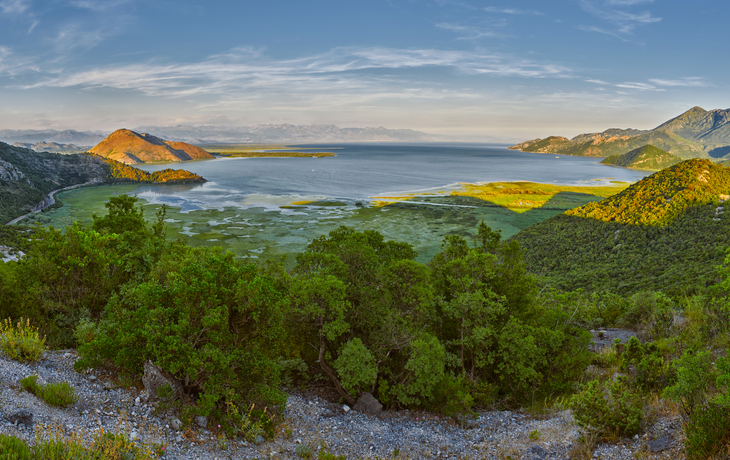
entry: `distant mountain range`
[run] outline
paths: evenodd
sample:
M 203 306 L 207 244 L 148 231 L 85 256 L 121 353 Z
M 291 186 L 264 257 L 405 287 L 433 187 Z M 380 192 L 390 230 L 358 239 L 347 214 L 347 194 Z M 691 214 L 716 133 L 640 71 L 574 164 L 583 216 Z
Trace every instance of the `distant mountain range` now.
M 83 147 L 90 147 L 100 142 L 107 134 L 97 131 L 89 131 L 81 132 L 73 130 L 65 130 L 61 131 L 49 129 L 50 130 L 20 130 L 0 129 L 0 141 L 10 144 L 16 143 L 16 142 L 33 144 L 41 142 L 65 144 L 73 144 Z
M 174 126 L 142 126 L 134 130 L 146 132 L 165 138 L 179 140 L 195 144 L 218 143 L 283 143 L 328 142 L 365 142 L 376 141 L 399 142 L 431 142 L 453 140 L 447 136 L 430 134 L 408 129 L 387 129 L 383 127 L 371 128 L 340 128 L 334 125 L 261 124 L 252 126 L 230 127 L 180 125 Z
M 430 134 L 408 129 L 388 129 L 383 127 L 371 128 L 340 128 L 334 125 L 262 124 L 258 125 L 234 127 L 205 125 L 145 126 L 134 128 L 135 132 L 146 132 L 158 137 L 194 144 L 237 143 L 309 143 L 332 142 L 370 142 L 374 141 L 395 142 L 428 142 L 451 141 L 456 140 L 449 136 Z M 53 130 L 18 130 L 0 129 L 0 140 L 9 144 L 22 143 L 24 147 L 40 142 L 66 144 L 76 144 L 81 149 L 95 145 L 102 141 L 109 133 L 97 131 Z
M 73 144 L 61 144 L 54 142 L 38 142 L 34 144 L 27 142 L 14 142 L 12 146 L 30 149 L 39 152 L 68 153 L 80 153 L 88 150 L 88 148 L 80 147 Z
M 156 162 L 174 162 L 207 159 L 214 159 L 213 155 L 202 149 L 187 143 L 181 142 L 168 141 L 146 133 L 141 134 L 127 129 L 118 129 L 88 151 L 91 153 L 127 164 L 132 164 Z
M 600 133 L 581 134 L 571 139 L 558 136 L 526 141 L 509 148 L 530 152 L 585 156 L 605 157 L 624 154 L 635 149 L 648 145 L 652 145 L 680 158 L 687 159 L 691 158 L 730 159 L 730 109 L 724 110 L 718 109 L 707 111 L 699 107 L 693 108 L 651 130 L 621 129 L 609 129 Z

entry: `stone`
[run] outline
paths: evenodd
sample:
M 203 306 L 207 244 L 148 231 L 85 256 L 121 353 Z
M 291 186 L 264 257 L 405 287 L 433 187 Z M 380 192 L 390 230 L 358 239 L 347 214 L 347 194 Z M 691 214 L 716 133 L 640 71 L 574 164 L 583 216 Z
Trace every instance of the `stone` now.
M 342 406 L 342 408 L 346 414 L 348 412 L 352 409 L 347 405 L 346 404 Z
M 672 446 L 672 439 L 669 437 L 663 437 L 653 441 L 648 441 L 647 446 L 652 453 L 658 453 L 671 448 Z
M 358 398 L 357 402 L 353 407 L 354 410 L 367 413 L 373 415 L 377 414 L 381 412 L 383 406 L 379 402 L 371 393 L 365 392 Z
M 26 410 L 19 410 L 10 414 L 6 418 L 10 423 L 15 424 L 22 424 L 28 427 L 33 426 L 33 414 Z
M 170 421 L 170 426 L 173 430 L 178 431 L 180 431 L 180 428 L 182 428 L 182 423 L 179 418 L 175 418 Z
M 172 390 L 171 395 L 159 399 L 167 402 L 178 399 L 182 396 L 182 385 L 173 378 L 166 376 L 163 370 L 148 360 L 144 365 L 144 372 L 142 380 L 146 390 L 149 395 L 154 398 L 158 398 L 160 393 L 157 391 L 161 389 L 162 392 L 168 391 L 167 386 Z
M 96 382 L 98 380 L 96 376 L 92 374 L 93 375 L 89 375 L 88 380 L 93 383 L 94 382 Z
M 548 452 L 542 447 L 534 443 L 526 452 L 526 456 L 531 460 L 543 460 L 548 456 Z
M 337 404 L 329 402 L 325 404 L 324 409 L 321 414 L 321 417 L 326 418 L 335 417 L 333 416 L 344 414 L 345 410 L 341 406 Z
M 208 425 L 208 417 L 204 416 L 196 416 L 194 419 L 195 423 L 201 428 L 205 429 Z
M 254 443 L 257 445 L 259 445 L 263 443 L 264 442 L 264 438 L 260 435 L 256 435 L 255 440 L 254 438 Z

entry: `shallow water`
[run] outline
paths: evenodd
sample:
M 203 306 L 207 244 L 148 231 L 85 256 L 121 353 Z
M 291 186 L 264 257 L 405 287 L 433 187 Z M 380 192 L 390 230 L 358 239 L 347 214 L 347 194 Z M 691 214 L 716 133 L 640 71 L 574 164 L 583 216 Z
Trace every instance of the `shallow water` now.
M 243 257 L 267 259 L 285 256 L 291 263 L 294 253 L 301 252 L 312 239 L 344 225 L 360 230 L 371 229 L 379 231 L 389 239 L 410 242 L 419 252 L 419 260 L 427 263 L 437 251 L 444 236 L 457 233 L 471 236 L 482 219 L 506 238 L 526 227 L 563 211 L 600 198 L 580 193 L 560 193 L 541 208 L 519 214 L 495 204 L 469 197 L 425 196 L 381 208 L 368 206 L 371 197 L 411 192 L 448 191 L 462 182 L 483 182 L 524 180 L 564 185 L 598 185 L 613 181 L 636 181 L 646 173 L 599 165 L 597 159 L 524 153 L 481 145 L 366 145 L 313 146 L 320 150 L 338 152 L 336 157 L 316 158 L 246 158 L 220 159 L 173 165 L 143 165 L 142 169 L 152 171 L 170 167 L 187 169 L 209 179 L 207 184 L 182 185 L 108 186 L 72 190 L 57 197 L 66 205 L 39 216 L 44 224 L 63 227 L 76 220 L 90 224 L 92 214 L 105 215 L 104 203 L 111 195 L 135 192 L 144 204 L 149 219 L 162 204 L 170 205 L 167 216 L 168 238 L 182 237 L 193 245 L 221 246 Z M 288 206 L 294 201 L 318 201 L 307 206 Z M 339 201 L 338 206 L 323 206 L 322 201 Z

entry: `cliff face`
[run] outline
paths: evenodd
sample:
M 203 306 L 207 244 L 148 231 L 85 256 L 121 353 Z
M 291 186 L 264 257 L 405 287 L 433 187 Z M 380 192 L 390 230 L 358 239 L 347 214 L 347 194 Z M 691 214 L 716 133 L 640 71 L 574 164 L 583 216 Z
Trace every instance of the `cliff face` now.
M 120 129 L 110 135 L 90 150 L 91 153 L 128 164 L 133 164 L 155 162 L 174 162 L 207 159 L 214 159 L 212 155 L 203 149 L 186 143 L 167 141 L 146 133 L 140 134 L 127 129 Z

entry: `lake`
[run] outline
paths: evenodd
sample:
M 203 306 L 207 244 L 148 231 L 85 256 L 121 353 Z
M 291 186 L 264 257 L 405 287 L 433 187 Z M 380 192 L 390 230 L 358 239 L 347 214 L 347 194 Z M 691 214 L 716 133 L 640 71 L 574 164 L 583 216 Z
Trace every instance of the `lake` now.
M 519 213 L 481 199 L 448 196 L 448 192 L 463 183 L 511 181 L 528 181 L 552 184 L 592 186 L 608 184 L 613 181 L 635 182 L 648 173 L 600 165 L 600 159 L 527 153 L 508 150 L 501 146 L 478 144 L 378 144 L 297 145 L 316 151 L 334 151 L 338 156 L 318 158 L 231 158 L 163 165 L 139 165 L 140 169 L 152 171 L 168 168 L 185 169 L 201 175 L 210 181 L 204 184 L 177 185 L 107 186 L 73 190 L 56 195 L 66 206 L 42 214 L 39 218 L 43 224 L 63 227 L 76 220 L 90 224 L 92 214 L 105 215 L 104 202 L 111 196 L 122 193 L 136 194 L 145 205 L 148 218 L 163 204 L 170 206 L 166 220 L 168 237 L 186 239 L 190 245 L 222 246 L 244 257 L 269 259 L 284 257 L 291 263 L 294 253 L 301 252 L 311 239 L 344 225 L 360 230 L 378 230 L 388 238 L 411 243 L 419 253 L 419 260 L 426 263 L 437 252 L 444 236 L 451 234 L 472 235 L 477 224 L 482 220 L 506 238 L 526 227 L 568 209 L 600 198 L 582 193 L 560 193 L 541 208 Z M 371 206 L 372 197 L 415 193 L 426 193 L 416 200 L 382 207 Z M 290 206 L 299 202 L 314 202 L 304 206 Z

